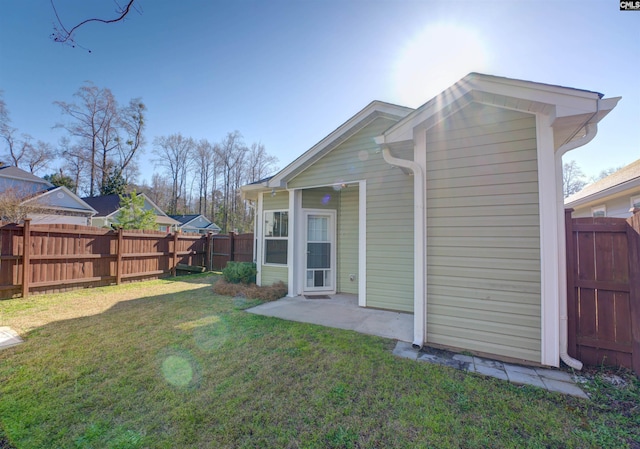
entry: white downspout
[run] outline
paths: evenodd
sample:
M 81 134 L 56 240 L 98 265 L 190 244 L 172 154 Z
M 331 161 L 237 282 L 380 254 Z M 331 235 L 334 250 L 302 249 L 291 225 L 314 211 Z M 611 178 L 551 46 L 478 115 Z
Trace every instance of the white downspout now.
M 563 293 L 561 297 L 565 299 L 559 302 L 559 355 L 561 360 L 570 367 L 577 370 L 581 370 L 583 366 L 582 362 L 572 357 L 568 353 L 568 312 L 566 290 L 567 292 L 566 253 L 566 240 L 564 231 L 566 224 L 562 219 L 563 226 L 559 226 L 558 234 L 561 251 L 559 251 L 559 257 L 566 262 L 559 264 L 559 273 L 560 279 L 559 286 Z M 599 99 L 596 104 L 596 111 L 586 122 L 584 127 L 585 131 L 585 135 L 577 140 L 570 141 L 559 147 L 556 153 L 556 158 L 560 161 L 556 163 L 557 177 L 560 181 L 560 186 L 562 186 L 562 174 L 563 168 L 562 155 L 571 150 L 589 143 L 597 135 L 597 123 L 588 123 L 598 114 L 599 106 Z M 564 201 L 562 189 L 557 189 L 558 200 L 561 217 L 564 217 Z
M 423 172 L 419 164 L 413 161 L 397 158 L 391 155 L 389 148 L 385 146 L 382 149 L 383 158 L 386 162 L 391 165 L 405 168 L 411 170 L 414 176 L 414 327 L 413 346 L 416 348 L 422 348 L 426 340 L 426 305 L 424 281 L 423 280 L 426 274 L 425 247 L 425 235 L 426 225 L 424 217 L 424 199 L 425 193 Z
M 560 246 L 563 250 L 559 252 L 559 257 L 566 262 L 559 264 L 560 289 L 562 290 L 564 300 L 559 301 L 559 355 L 561 360 L 570 367 L 577 370 L 581 370 L 583 366 L 582 362 L 572 357 L 568 353 L 568 310 L 566 293 L 567 289 L 566 256 L 566 241 L 564 229 L 566 223 L 562 220 L 563 225 L 558 231 Z M 571 150 L 587 144 L 594 138 L 597 133 L 597 124 L 593 123 L 588 123 L 585 127 L 585 135 L 577 140 L 570 141 L 558 148 L 556 153 L 556 157 L 559 161 L 556 165 L 558 172 L 557 176 L 562 181 L 562 155 Z M 564 201 L 562 189 L 557 189 L 558 200 L 561 216 L 564 217 Z M 563 185 L 561 181 L 559 185 Z

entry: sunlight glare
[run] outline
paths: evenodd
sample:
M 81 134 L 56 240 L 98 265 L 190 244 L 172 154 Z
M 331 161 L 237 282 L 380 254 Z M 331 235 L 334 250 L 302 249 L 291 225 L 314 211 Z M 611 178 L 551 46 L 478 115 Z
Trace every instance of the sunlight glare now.
M 484 72 L 487 67 L 487 54 L 481 38 L 471 29 L 457 25 L 447 24 L 437 24 L 428 26 L 408 42 L 401 51 L 394 66 L 393 74 L 394 92 L 400 104 L 412 107 L 417 107 L 423 104 L 471 72 Z

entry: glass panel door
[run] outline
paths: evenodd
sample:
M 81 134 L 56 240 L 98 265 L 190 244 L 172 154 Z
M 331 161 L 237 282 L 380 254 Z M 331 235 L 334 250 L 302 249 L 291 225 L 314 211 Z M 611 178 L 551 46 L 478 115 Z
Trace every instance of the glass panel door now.
M 322 290 L 331 290 L 334 288 L 333 283 L 334 274 L 332 264 L 332 253 L 333 249 L 332 234 L 332 224 L 331 215 L 309 214 L 307 217 L 306 269 L 305 290 L 309 291 Z

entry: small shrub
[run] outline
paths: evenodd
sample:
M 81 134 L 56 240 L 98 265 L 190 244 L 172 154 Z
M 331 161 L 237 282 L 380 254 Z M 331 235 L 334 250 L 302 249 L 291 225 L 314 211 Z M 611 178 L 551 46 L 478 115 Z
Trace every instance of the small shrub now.
M 271 301 L 279 299 L 286 296 L 288 290 L 286 285 L 281 281 L 277 282 L 270 286 L 258 286 L 254 284 L 244 285 L 246 284 L 233 284 L 228 282 L 223 279 L 219 279 L 215 284 L 213 288 L 214 292 L 221 295 L 234 297 L 240 295 L 244 296 L 248 299 L 256 299 L 266 301 Z
M 245 284 L 255 283 L 257 271 L 255 263 L 245 262 L 237 262 L 229 261 L 222 272 L 224 280 L 229 283 L 236 284 L 240 283 Z

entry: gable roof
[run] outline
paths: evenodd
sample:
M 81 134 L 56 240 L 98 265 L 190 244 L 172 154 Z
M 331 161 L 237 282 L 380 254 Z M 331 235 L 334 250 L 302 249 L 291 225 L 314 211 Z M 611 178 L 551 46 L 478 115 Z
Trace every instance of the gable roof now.
M 635 187 L 640 187 L 640 158 L 610 175 L 587 186 L 578 192 L 566 198 L 565 203 L 565 207 L 573 207 L 611 195 L 619 193 L 627 189 Z
M 96 215 L 97 211 L 75 194 L 66 187 L 64 186 L 57 186 L 38 193 L 25 200 L 24 203 L 38 203 L 39 206 L 62 211 L 77 212 L 82 212 L 90 216 Z M 59 203 L 65 202 L 66 199 L 71 200 L 66 202 L 71 204 L 64 205 Z
M 398 121 L 375 140 L 380 146 L 412 141 L 414 130 L 427 129 L 472 102 L 531 113 L 542 113 L 552 117 L 552 125 L 554 132 L 554 150 L 564 152 L 587 143 L 595 136 L 597 123 L 615 107 L 620 97 L 604 99 L 603 94 L 587 90 L 483 74 L 472 72 L 447 89 L 416 109 L 396 105 L 375 100 L 352 117 L 274 176 L 241 187 L 243 195 L 250 194 L 266 189 L 286 187 L 287 182 L 378 117 L 390 118 Z
M 70 190 L 63 186 L 55 186 L 48 181 L 19 168 L 14 166 L 2 166 L 0 169 L 0 178 L 10 179 L 13 185 L 14 182 L 21 183 L 32 186 L 32 189 L 25 189 L 21 196 L 22 204 L 32 203 L 43 209 L 65 212 L 82 213 L 86 215 L 91 216 L 97 213 L 92 207 Z
M 308 166 L 312 164 L 379 117 L 395 120 L 399 120 L 408 115 L 414 109 L 380 101 L 373 101 L 353 116 L 331 133 L 275 175 L 247 186 L 243 186 L 243 190 L 256 190 L 262 188 L 284 187 L 287 180 L 294 177 Z
M 201 216 L 200 214 L 193 214 L 173 215 L 169 214 L 168 216 L 176 220 L 182 224 L 180 225 L 184 225 L 197 218 Z M 208 218 L 207 221 L 209 221 Z
M 181 215 L 167 215 L 171 218 L 179 222 L 181 228 L 206 229 L 218 231 L 222 229 L 202 214 L 183 214 Z M 193 222 L 199 219 L 200 217 L 206 221 L 206 225 L 200 226 Z
M 553 117 L 552 126 L 554 130 L 554 146 L 556 150 L 571 142 L 579 141 L 584 144 L 584 138 L 596 136 L 589 134 L 588 125 L 595 125 L 615 107 L 620 97 L 604 99 L 601 93 L 549 84 L 483 74 L 472 72 L 424 104 L 386 131 L 377 140 L 380 145 L 411 140 L 415 129 L 428 129 L 458 110 L 473 102 L 531 113 L 543 113 Z
M 81 199 L 84 201 L 97 211 L 97 217 L 104 217 L 108 216 L 117 211 L 120 207 L 120 200 L 119 195 L 115 194 L 107 195 L 92 197 L 85 197 Z
M 50 187 L 55 187 L 51 183 L 33 174 L 14 166 L 0 166 L 0 176 L 13 179 L 26 181 L 36 183 L 44 184 Z

